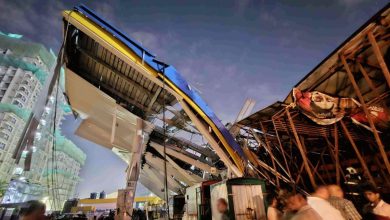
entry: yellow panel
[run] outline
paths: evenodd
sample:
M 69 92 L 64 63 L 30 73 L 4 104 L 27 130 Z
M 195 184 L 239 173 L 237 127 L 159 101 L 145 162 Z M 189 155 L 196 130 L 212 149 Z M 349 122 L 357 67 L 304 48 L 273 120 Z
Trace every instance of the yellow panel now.
M 174 84 L 166 78 L 164 78 L 162 74 L 155 71 L 154 69 L 147 65 L 143 64 L 142 59 L 139 57 L 130 49 L 119 40 L 114 37 L 106 31 L 96 24 L 85 17 L 81 14 L 77 12 L 71 11 L 64 11 L 64 17 L 72 24 L 72 18 L 87 28 L 92 32 L 111 45 L 117 50 L 133 61 L 140 66 L 154 77 L 158 76 L 162 79 L 177 93 L 187 101 L 190 105 L 208 124 L 213 130 L 226 149 L 240 171 L 244 173 L 244 168 L 241 160 L 239 156 L 230 146 L 227 142 L 224 137 L 219 130 L 215 125 L 201 109 L 184 93 Z

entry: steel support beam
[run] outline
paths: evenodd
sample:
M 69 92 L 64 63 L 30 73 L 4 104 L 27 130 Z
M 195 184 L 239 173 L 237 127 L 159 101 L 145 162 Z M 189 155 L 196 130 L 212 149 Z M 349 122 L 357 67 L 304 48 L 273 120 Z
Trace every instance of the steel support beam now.
M 277 170 L 275 162 L 275 160 L 271 147 L 269 145 L 269 141 L 266 134 L 263 124 L 260 121 L 261 128 L 264 135 L 265 142 L 265 146 L 264 146 L 269 155 L 270 155 L 273 168 L 275 171 Z M 255 131 L 251 128 L 250 131 L 251 129 L 252 134 L 254 137 L 259 146 L 263 145 L 261 143 L 261 142 L 260 138 L 258 136 Z M 276 176 L 276 184 L 279 188 L 280 185 L 279 178 L 280 177 Z M 280 164 L 279 165 L 280 167 Z
M 296 130 L 294 123 L 292 119 L 289 111 L 287 107 L 286 110 L 286 114 L 287 116 L 292 130 L 299 150 L 302 158 L 305 169 L 308 175 L 312 186 L 316 189 L 317 185 L 316 183 L 308 161 L 307 157 L 306 152 L 303 147 L 300 139 Z
M 390 87 L 390 75 L 389 70 L 383 57 L 381 52 L 374 35 L 373 35 L 372 31 L 369 31 L 367 34 L 369 40 L 372 46 L 373 51 L 382 70 L 382 72 L 386 80 L 389 87 Z
M 192 121 L 193 121 L 198 130 L 202 133 L 207 140 L 208 142 L 216 152 L 217 154 L 224 163 L 227 168 L 231 170 L 236 177 L 242 177 L 243 173 L 232 163 L 226 154 L 220 146 L 216 141 L 211 135 L 208 128 L 199 120 L 184 100 L 179 100 L 179 102 L 184 110 Z
M 285 163 L 288 174 L 289 177 L 292 182 L 294 182 L 294 180 L 291 174 L 290 170 L 286 157 L 285 153 L 284 148 L 281 141 L 278 130 L 277 129 L 275 124 L 275 120 L 273 116 L 272 118 L 272 121 L 273 125 L 276 135 L 282 156 Z
M 352 147 L 353 148 L 358 159 L 361 164 L 363 169 L 368 177 L 370 182 L 375 186 L 376 186 L 376 184 L 372 175 L 365 161 L 358 148 L 346 126 L 342 120 L 340 120 L 340 123 L 343 130 Z
M 329 152 L 334 155 L 335 159 L 336 167 L 336 181 L 337 185 L 340 185 L 340 174 L 339 170 L 340 170 L 339 151 L 339 140 L 338 127 L 336 122 L 334 125 L 334 137 L 335 145 L 334 143 L 335 149 L 334 147 L 334 152 Z
M 178 165 L 170 156 L 165 157 L 170 164 L 170 165 L 177 170 L 177 172 L 181 174 L 184 178 L 182 181 L 191 186 L 195 184 L 196 183 L 202 182 L 203 180 L 202 178 L 197 176 L 198 175 L 190 174 L 190 172 L 185 170 Z M 157 149 L 156 150 L 162 155 L 163 155 L 163 151 L 159 148 Z
M 156 93 L 154 93 L 154 94 L 142 86 L 138 84 L 138 83 L 127 76 L 123 73 L 118 71 L 108 64 L 107 65 L 106 61 L 99 57 L 84 49 L 79 47 L 78 50 L 79 51 L 83 54 L 91 59 L 95 62 L 103 66 L 120 78 L 122 79 L 138 90 L 142 93 L 147 95 L 149 99 L 152 99 L 155 95 Z M 157 100 L 157 96 L 156 99 L 153 101 L 157 101 L 162 107 L 163 103 L 161 101 Z M 155 91 L 157 92 L 157 94 L 160 94 L 161 90 L 160 91 L 160 92 Z
M 362 106 L 364 113 L 365 113 L 371 129 L 376 141 L 383 160 L 389 174 L 390 174 L 390 163 L 387 156 L 385 149 L 378 132 L 376 128 L 370 113 L 359 88 L 349 67 L 344 55 L 341 55 L 340 58 L 342 62 L 347 73 L 349 79 Z
M 166 148 L 166 152 L 167 154 L 172 156 L 189 164 L 193 165 L 198 168 L 204 171 L 206 171 L 210 173 L 212 173 L 212 167 L 207 164 L 203 163 L 188 156 L 176 151 L 169 148 Z M 164 147 L 159 144 L 155 143 L 156 142 L 151 142 L 150 145 L 151 146 L 157 150 L 162 150 Z

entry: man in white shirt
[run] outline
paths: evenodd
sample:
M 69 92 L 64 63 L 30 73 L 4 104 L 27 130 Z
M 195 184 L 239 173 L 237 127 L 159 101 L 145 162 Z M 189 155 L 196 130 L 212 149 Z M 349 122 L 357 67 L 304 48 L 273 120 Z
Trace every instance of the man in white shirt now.
M 305 196 L 299 193 L 291 193 L 286 196 L 286 204 L 288 211 L 294 212 L 296 213 L 292 216 L 291 220 L 326 220 L 321 218 L 319 214 L 311 207 L 308 204 Z
M 375 188 L 377 187 L 369 186 L 365 186 L 363 190 L 365 198 L 366 198 L 369 202 L 363 209 L 365 213 L 371 213 L 379 217 L 389 218 L 390 220 L 390 205 L 382 200 L 379 191 Z
M 323 220 L 345 220 L 341 213 L 327 201 L 330 197 L 329 192 L 326 186 L 321 186 L 316 189 L 316 191 L 311 195 L 313 196 L 308 197 L 308 204 L 321 216 Z

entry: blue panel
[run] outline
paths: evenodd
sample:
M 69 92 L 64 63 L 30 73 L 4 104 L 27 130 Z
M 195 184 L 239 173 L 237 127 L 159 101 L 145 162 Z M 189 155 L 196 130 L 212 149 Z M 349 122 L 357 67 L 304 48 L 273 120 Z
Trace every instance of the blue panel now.
M 228 143 L 243 159 L 247 159 L 242 149 L 236 142 L 230 133 L 211 109 L 196 91 L 192 90 L 190 86 L 187 82 L 177 71 L 173 66 L 167 65 L 165 71 L 166 78 L 170 80 L 174 84 L 194 102 L 216 126 L 225 138 Z M 134 40 L 128 37 L 119 30 L 102 19 L 95 13 L 84 5 L 76 6 L 75 10 L 83 14 L 97 24 L 110 33 L 122 42 L 132 50 L 136 54 L 142 59 L 143 56 L 144 62 L 154 69 L 158 72 L 162 72 L 163 66 L 158 62 L 154 59 L 154 55 L 146 49 L 140 45 Z

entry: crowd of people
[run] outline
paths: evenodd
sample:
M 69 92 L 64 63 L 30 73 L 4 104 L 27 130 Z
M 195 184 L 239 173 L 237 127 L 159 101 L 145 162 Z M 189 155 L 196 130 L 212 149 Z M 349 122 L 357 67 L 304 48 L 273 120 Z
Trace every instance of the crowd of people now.
M 146 212 L 146 211 L 141 209 L 135 208 L 133 210 L 132 216 L 132 220 L 145 220 L 147 219 Z
M 280 190 L 275 193 L 271 193 L 267 195 L 267 200 L 268 204 L 267 215 L 267 220 L 359 220 L 363 219 L 372 220 L 390 220 L 390 205 L 383 200 L 380 193 L 376 187 L 369 185 L 363 187 L 362 192 L 368 203 L 359 211 L 352 202 L 344 197 L 344 193 L 340 186 L 336 185 L 329 185 L 327 186 L 320 186 L 310 195 L 298 191 L 288 192 L 285 190 Z

